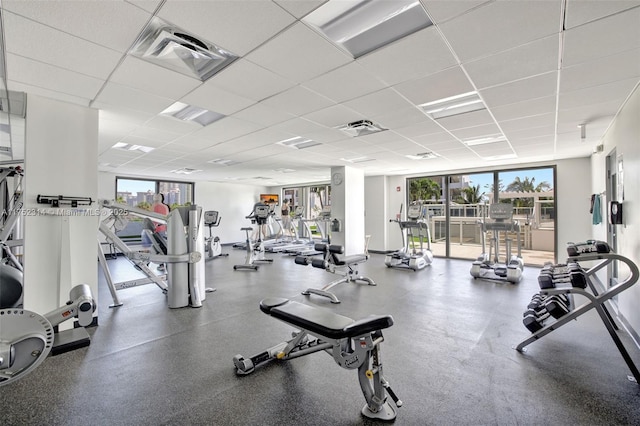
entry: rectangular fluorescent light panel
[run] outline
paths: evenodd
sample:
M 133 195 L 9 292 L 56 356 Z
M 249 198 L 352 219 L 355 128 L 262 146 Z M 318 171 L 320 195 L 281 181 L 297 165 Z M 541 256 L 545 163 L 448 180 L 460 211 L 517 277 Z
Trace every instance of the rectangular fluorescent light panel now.
M 433 119 L 438 119 L 457 115 L 480 110 L 487 108 L 479 96 L 477 92 L 473 91 L 434 101 L 422 104 L 418 106 L 426 115 Z
M 195 122 L 203 126 L 206 126 L 225 117 L 225 115 L 198 107 L 179 102 L 176 102 L 160 113 L 163 115 L 167 115 L 183 121 L 190 121 Z
M 485 160 L 490 161 L 500 160 L 513 159 L 517 158 L 517 155 L 515 154 L 502 154 L 504 155 L 498 155 L 485 157 L 481 157 Z
M 155 148 L 141 145 L 133 145 L 120 142 L 119 142 L 112 146 L 112 148 L 113 148 L 130 151 L 140 151 L 144 153 L 152 152 Z
M 365 0 L 330 0 L 302 19 L 302 21 L 312 26 L 330 40 L 357 58 L 404 37 L 432 25 L 432 23 L 418 0 L 395 0 L 391 1 Z
M 208 163 L 225 166 L 229 166 L 237 164 L 239 164 L 239 162 L 233 160 L 225 159 L 216 159 L 212 160 L 209 160 Z
M 155 16 L 141 33 L 130 51 L 131 55 L 163 67 L 203 81 L 207 80 L 237 59 L 236 55 L 213 44 L 200 39 L 186 32 L 163 21 Z
M 494 143 L 499 142 L 506 141 L 506 137 L 503 135 L 492 135 L 483 137 L 465 140 L 461 141 L 468 146 L 473 146 Z
M 284 146 L 295 149 L 305 149 L 314 146 L 321 145 L 321 143 L 308 139 L 298 136 L 291 138 L 277 142 L 276 144 Z
M 351 163 L 360 163 L 365 162 L 374 161 L 374 159 L 366 157 L 367 156 L 360 156 L 362 157 L 357 157 L 349 159 L 345 158 L 341 158 L 342 161 L 345 161 Z

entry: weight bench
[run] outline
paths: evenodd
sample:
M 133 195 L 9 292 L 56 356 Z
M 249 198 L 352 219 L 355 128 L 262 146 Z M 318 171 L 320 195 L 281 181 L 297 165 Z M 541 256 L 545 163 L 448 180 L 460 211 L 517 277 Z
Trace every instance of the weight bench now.
M 293 338 L 248 358 L 237 354 L 233 359 L 237 375 L 246 375 L 254 371 L 256 366 L 274 359 L 287 360 L 321 351 L 331 354 L 338 365 L 346 369 L 357 369 L 360 386 L 366 400 L 366 404 L 361 411 L 365 417 L 390 421 L 396 418 L 398 408 L 403 404 L 391 389 L 388 383 L 383 376 L 379 345 L 384 341 L 381 330 L 393 326 L 393 318 L 389 315 L 376 315 L 356 321 L 323 308 L 314 307 L 283 298 L 268 298 L 260 301 L 260 309 L 267 314 L 301 330 L 292 334 Z M 388 400 L 387 396 L 391 397 L 393 404 Z
M 323 269 L 331 273 L 341 275 L 341 278 L 330 283 L 319 289 L 310 288 L 302 292 L 303 295 L 315 294 L 329 298 L 332 303 L 340 303 L 339 299 L 332 293 L 328 290 L 337 285 L 343 283 L 361 281 L 370 285 L 375 286 L 376 284 L 372 279 L 359 275 L 357 270 L 353 269 L 359 264 L 368 260 L 368 254 L 359 254 L 347 256 L 341 256 L 344 252 L 344 247 L 340 245 L 331 245 L 323 243 L 316 243 L 314 248 L 323 254 L 323 258 L 321 259 L 304 256 L 297 256 L 295 260 L 295 264 L 306 265 L 310 264 L 314 267 Z

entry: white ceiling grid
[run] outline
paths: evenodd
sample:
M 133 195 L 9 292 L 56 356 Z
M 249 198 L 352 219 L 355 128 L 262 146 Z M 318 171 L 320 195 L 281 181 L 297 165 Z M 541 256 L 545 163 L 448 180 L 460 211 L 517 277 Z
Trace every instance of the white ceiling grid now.
M 99 147 L 101 170 L 122 174 L 165 178 L 278 185 L 328 180 L 331 166 L 346 165 L 363 169 L 366 174 L 428 174 L 590 155 L 628 96 L 640 82 L 640 0 L 619 1 L 551 0 L 543 1 L 419 0 L 435 25 L 355 59 L 301 20 L 327 0 L 227 0 L 205 1 L 173 0 L 52 1 L 2 0 L 2 15 L 5 37 L 9 88 L 100 109 Z M 205 82 L 150 64 L 127 53 L 153 15 L 240 58 Z M 432 120 L 417 105 L 476 90 L 488 109 Z M 178 101 L 217 112 L 227 117 L 205 127 L 159 115 L 165 108 Z M 365 118 L 389 130 L 368 136 L 352 137 L 336 129 L 340 126 Z M 322 143 L 301 151 L 275 143 L 296 136 Z M 504 133 L 506 141 L 468 147 L 462 141 Z M 111 148 L 117 142 L 154 147 L 149 153 Z M 170 171 L 184 167 L 203 170 L 193 175 L 176 175 Z M 431 151 L 438 155 L 432 159 L 413 160 L 407 157 Z M 586 124 L 586 141 L 581 141 L 577 124 Z M 217 158 L 236 162 L 227 166 L 209 162 Z M 343 160 L 364 157 L 372 160 L 354 164 Z M 495 161 L 490 158 L 516 154 L 514 159 Z M 285 174 L 278 169 L 296 170 Z

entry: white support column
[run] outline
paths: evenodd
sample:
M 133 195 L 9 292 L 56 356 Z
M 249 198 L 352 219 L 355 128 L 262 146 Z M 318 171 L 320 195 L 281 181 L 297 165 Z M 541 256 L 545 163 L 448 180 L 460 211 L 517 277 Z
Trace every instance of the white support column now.
M 27 95 L 24 200 L 25 223 L 24 242 L 24 308 L 43 314 L 57 308 L 68 300 L 70 288 L 78 284 L 88 284 L 97 300 L 97 247 L 95 243 L 100 210 L 95 203 L 90 206 L 81 206 L 84 212 L 77 216 L 69 206 L 55 208 L 35 202 L 38 195 L 58 195 L 97 198 L 98 110 L 31 95 Z M 61 324 L 60 330 L 74 326 L 71 322 Z
M 332 244 L 339 244 L 344 246 L 346 254 L 350 255 L 364 252 L 365 236 L 364 180 L 364 172 L 358 169 L 346 167 L 331 167 L 332 180 L 331 199 L 331 210 L 332 218 L 340 220 L 342 224 L 342 228 L 340 232 L 331 232 L 331 240 Z

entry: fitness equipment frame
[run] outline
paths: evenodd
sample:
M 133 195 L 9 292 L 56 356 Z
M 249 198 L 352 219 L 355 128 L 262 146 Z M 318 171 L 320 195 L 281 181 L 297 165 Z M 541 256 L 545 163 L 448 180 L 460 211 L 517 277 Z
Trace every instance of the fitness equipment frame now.
M 393 253 L 385 255 L 385 264 L 387 267 L 406 268 L 416 271 L 423 269 L 427 266 L 431 265 L 433 258 L 430 245 L 431 236 L 428 223 L 424 219 L 424 213 L 423 206 L 419 204 L 413 204 L 407 210 L 407 220 L 403 221 L 399 219 L 402 213 L 402 205 L 397 219 L 389 220 L 399 224 L 403 242 L 403 248 Z M 419 249 L 416 249 L 414 242 L 416 230 L 419 241 Z M 425 238 L 427 242 L 427 249 L 424 248 L 424 242 Z
M 595 261 L 599 262 L 584 272 L 591 293 L 581 288 L 569 287 L 542 289 L 539 294 L 551 296 L 564 294 L 569 295 L 579 295 L 586 298 L 587 302 L 571 311 L 555 321 L 545 326 L 517 345 L 515 349 L 520 352 L 525 352 L 528 345 L 534 342 L 591 310 L 595 309 L 633 375 L 627 378 L 640 384 L 640 371 L 633 361 L 617 333 L 618 327 L 606 305 L 612 298 L 629 288 L 637 282 L 639 277 L 639 271 L 637 265 L 629 259 L 616 253 L 598 253 L 597 249 L 593 252 L 584 252 L 580 250 L 568 251 L 576 254 L 567 258 L 567 262 L 578 262 Z M 602 289 L 606 288 L 596 276 L 596 272 L 615 261 L 623 262 L 629 269 L 629 277 L 599 294 L 596 284 Z
M 521 254 L 521 247 L 520 226 L 518 221 L 513 219 L 513 205 L 506 203 L 494 203 L 489 205 L 489 221 L 483 219 L 479 221 L 483 253 L 472 264 L 470 272 L 474 279 L 481 278 L 499 280 L 505 280 L 512 283 L 517 283 L 521 280 L 523 272 L 524 264 Z M 506 250 L 505 263 L 500 263 L 500 232 L 504 233 Z M 512 241 L 507 234 L 511 232 L 516 233 L 517 243 L 517 255 L 511 255 L 511 245 Z M 493 232 L 488 254 L 486 251 L 486 232 Z
M 0 387 L 9 384 L 25 376 L 32 371 L 45 360 L 55 345 L 55 338 L 61 334 L 79 329 L 69 330 L 56 334 L 53 328 L 68 319 L 77 318 L 79 326 L 86 327 L 92 323 L 95 304 L 89 285 L 82 284 L 71 288 L 69 295 L 69 302 L 43 316 L 34 312 L 23 309 L 13 308 L 0 310 Z M 89 335 L 82 329 L 85 335 L 88 343 Z
M 16 167 L 0 168 L 0 188 L 6 188 L 6 194 L 0 194 L 1 203 L 0 208 L 0 308 L 9 308 L 19 306 L 22 301 L 23 267 L 21 263 L 14 254 L 14 249 L 23 245 L 23 240 L 15 238 L 15 230 L 20 228 L 20 221 L 23 204 L 23 193 L 21 189 L 22 180 L 24 175 L 22 168 L 18 166 Z M 9 193 L 9 185 L 8 178 L 13 178 L 13 189 Z
M 208 261 L 213 259 L 217 257 L 224 257 L 228 256 L 228 253 L 222 253 L 222 249 L 219 237 L 217 236 L 213 237 L 211 229 L 213 227 L 218 227 L 221 221 L 221 217 L 218 211 L 204 211 L 204 225 L 208 227 L 209 231 L 209 236 L 205 238 L 205 250 L 207 254 L 206 260 Z
M 244 227 L 240 229 L 246 233 L 246 250 L 245 263 L 241 265 L 234 265 L 234 270 L 252 270 L 257 271 L 260 266 L 255 263 L 258 262 L 272 263 L 274 259 L 264 258 L 265 250 L 262 238 L 262 231 L 261 227 L 265 225 L 270 214 L 270 207 L 265 204 L 256 204 L 251 214 L 244 218 L 251 219 L 251 223 L 257 223 L 258 236 L 255 245 L 251 239 L 250 231 L 254 231 L 252 227 Z
M 111 243 L 140 269 L 148 278 L 120 283 L 114 283 L 109 270 L 102 246 L 98 240 L 98 259 L 104 273 L 114 303 L 109 307 L 117 307 L 122 305 L 115 291 L 144 284 L 155 283 L 168 297 L 168 308 L 178 308 L 187 306 L 200 307 L 205 299 L 205 293 L 215 289 L 204 289 L 204 274 L 197 271 L 196 266 L 202 259 L 201 253 L 197 250 L 198 241 L 202 236 L 200 227 L 201 209 L 194 205 L 184 208 L 175 209 L 167 216 L 119 203 L 102 200 L 101 207 L 112 209 L 112 215 L 100 223 L 99 230 L 105 237 L 107 241 Z M 106 223 L 112 220 L 114 224 L 123 222 L 120 216 L 129 213 L 158 222 L 167 224 L 167 254 L 147 253 L 133 250 L 124 243 Z M 147 266 L 147 262 L 168 263 L 167 275 L 157 275 Z
M 311 264 L 314 267 L 323 269 L 333 274 L 341 275 L 341 278 L 326 285 L 320 289 L 309 288 L 301 293 L 304 295 L 309 295 L 314 294 L 329 298 L 331 302 L 336 304 L 341 302 L 336 295 L 328 291 L 338 284 L 352 282 L 361 281 L 374 287 L 376 284 L 371 278 L 365 277 L 359 274 L 356 268 L 358 264 L 366 261 L 370 257 L 366 254 L 359 254 L 347 256 L 340 256 L 344 251 L 344 247 L 340 245 L 331 245 L 323 243 L 316 243 L 314 249 L 324 254 L 322 259 L 305 256 L 298 256 L 294 259 L 296 264 L 305 265 Z
M 299 329 L 292 338 L 249 358 L 237 354 L 233 359 L 237 375 L 247 375 L 254 371 L 257 366 L 275 359 L 284 361 L 324 350 L 331 355 L 339 366 L 346 369 L 357 369 L 360 386 L 367 403 L 360 412 L 367 418 L 390 421 L 396 418 L 397 408 L 403 405 L 384 378 L 380 353 L 380 345 L 384 341 L 382 330 L 393 326 L 393 318 L 389 315 L 378 315 L 355 321 L 350 318 L 336 314 L 326 309 L 311 306 L 281 298 L 268 298 L 260 301 L 260 309 L 267 314 Z

